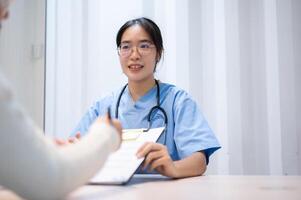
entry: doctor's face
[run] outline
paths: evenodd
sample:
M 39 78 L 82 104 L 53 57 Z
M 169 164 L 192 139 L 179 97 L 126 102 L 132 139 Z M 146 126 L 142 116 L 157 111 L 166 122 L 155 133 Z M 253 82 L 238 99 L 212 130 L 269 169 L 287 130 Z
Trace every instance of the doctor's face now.
M 128 78 L 128 81 L 140 82 L 155 78 L 154 77 L 154 71 L 156 63 L 157 55 L 156 48 L 146 31 L 139 25 L 134 25 L 126 29 L 121 38 L 121 44 L 119 47 L 119 57 L 123 72 Z

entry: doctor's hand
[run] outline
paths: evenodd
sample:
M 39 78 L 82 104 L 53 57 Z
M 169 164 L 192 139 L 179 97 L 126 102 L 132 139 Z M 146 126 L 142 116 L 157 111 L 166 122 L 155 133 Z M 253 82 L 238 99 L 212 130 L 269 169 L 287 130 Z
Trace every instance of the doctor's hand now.
M 158 171 L 162 175 L 174 178 L 178 177 L 177 176 L 177 170 L 175 165 L 168 152 L 167 147 L 161 144 L 151 142 L 147 142 L 142 146 L 140 147 L 136 155 L 139 158 L 145 157 L 145 159 L 142 166 L 143 170 L 148 166 L 150 171 L 154 170 Z

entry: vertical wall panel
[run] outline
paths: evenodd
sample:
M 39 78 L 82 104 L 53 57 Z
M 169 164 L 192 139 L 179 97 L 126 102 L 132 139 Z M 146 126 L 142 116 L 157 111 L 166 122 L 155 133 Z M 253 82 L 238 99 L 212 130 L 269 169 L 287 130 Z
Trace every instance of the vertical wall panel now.
M 239 13 L 238 0 L 230 0 L 225 5 L 226 35 L 226 48 L 227 58 L 226 62 L 227 90 L 227 96 L 228 118 L 228 131 L 229 153 L 229 174 L 243 174 L 243 165 L 242 161 L 243 157 L 243 151 L 242 139 L 243 135 L 241 123 L 241 85 L 240 74 L 241 70 L 240 63 L 240 55 L 239 32 Z
M 219 174 L 229 174 L 229 158 L 228 135 L 228 124 L 227 89 L 227 80 L 226 71 L 227 73 L 226 64 L 226 45 L 225 22 L 225 1 L 215 0 L 214 3 L 214 35 L 214 61 L 215 59 L 214 68 L 214 75 L 215 89 L 214 87 L 215 97 L 216 97 L 214 101 L 216 109 L 216 120 L 215 133 L 218 137 L 220 141 L 223 145 L 223 151 L 220 152 L 219 163 L 220 161 Z
M 274 175 L 278 175 L 282 174 L 282 153 L 281 132 L 280 103 L 279 80 L 278 49 L 277 20 L 277 13 L 276 11 L 277 7 L 276 0 L 264 0 L 265 13 L 264 17 L 265 29 L 265 47 L 266 63 L 266 82 L 267 86 L 266 90 L 267 96 L 267 113 L 268 139 L 267 144 L 269 147 L 269 158 L 270 174 Z
M 293 51 L 292 16 L 292 1 L 278 0 L 277 3 L 278 34 L 278 38 L 279 46 L 278 50 L 279 58 L 279 67 L 280 95 L 281 117 L 281 122 L 282 144 L 283 149 L 282 153 L 283 171 L 284 174 L 292 175 L 298 173 L 298 167 L 297 163 L 298 159 L 297 154 L 298 148 L 298 144 L 296 128 L 296 109 L 295 78 L 294 55 Z
M 300 176 L 301 172 L 301 125 L 300 121 L 301 117 L 301 91 L 300 87 L 301 83 L 301 39 L 300 34 L 301 36 L 301 25 L 300 21 L 301 17 L 301 1 L 299 0 L 293 0 L 292 3 L 292 11 L 293 41 L 294 60 L 295 78 L 295 90 L 296 98 L 295 102 L 296 102 L 295 110 L 296 116 L 295 115 L 296 123 L 296 131 L 298 148 L 297 152 L 298 162 L 297 161 L 298 169 L 298 173 Z
M 251 32 L 251 20 L 250 1 L 243 0 L 245 1 L 239 1 L 239 31 L 240 65 L 241 100 L 241 125 L 242 133 L 241 131 L 242 138 L 242 142 L 243 150 L 242 148 L 243 160 L 243 168 L 245 174 L 250 174 L 255 173 L 253 168 L 256 162 L 256 157 L 253 151 L 256 143 L 255 138 L 253 133 L 256 129 L 253 120 L 254 113 L 252 107 L 252 102 L 251 100 L 253 95 L 252 92 L 252 77 L 251 75 L 252 71 L 251 46 L 250 48 Z

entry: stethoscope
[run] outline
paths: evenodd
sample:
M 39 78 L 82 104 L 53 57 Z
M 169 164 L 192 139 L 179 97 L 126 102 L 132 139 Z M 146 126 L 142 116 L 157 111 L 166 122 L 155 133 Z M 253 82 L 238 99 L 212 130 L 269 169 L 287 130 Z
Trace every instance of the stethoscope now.
M 156 110 L 160 110 L 163 114 L 164 115 L 165 129 L 164 129 L 166 133 L 167 123 L 168 125 L 168 119 L 167 115 L 165 111 L 160 105 L 160 89 L 159 85 L 158 80 L 155 79 L 155 80 L 157 91 L 156 100 L 157 98 L 157 105 L 151 108 L 148 114 L 147 121 L 148 119 L 148 128 L 142 131 L 144 132 L 148 132 L 151 128 L 152 123 L 151 119 L 152 113 Z M 118 119 L 118 112 L 121 99 L 123 94 L 125 90 L 128 85 L 129 84 L 126 84 L 121 91 L 118 98 L 115 111 L 115 118 Z M 166 144 L 166 135 L 164 139 L 164 144 Z

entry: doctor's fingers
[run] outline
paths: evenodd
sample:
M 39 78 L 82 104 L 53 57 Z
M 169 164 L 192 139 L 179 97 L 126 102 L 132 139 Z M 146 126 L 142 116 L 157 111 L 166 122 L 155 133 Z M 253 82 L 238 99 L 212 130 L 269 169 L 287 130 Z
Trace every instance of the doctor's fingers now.
M 168 156 L 164 151 L 160 150 L 156 151 L 153 151 L 147 154 L 147 155 L 143 163 L 143 167 L 141 168 L 145 169 L 149 164 L 155 160 L 156 160 L 165 156 Z
M 137 157 L 139 158 L 143 157 L 149 153 L 149 152 L 159 150 L 164 150 L 168 151 L 167 150 L 166 146 L 165 146 L 161 144 L 151 142 L 147 142 L 143 144 L 139 149 L 136 154 Z
M 152 171 L 160 167 L 162 167 L 162 170 L 160 170 L 160 173 L 164 173 L 163 171 L 166 171 L 164 170 L 165 168 L 169 169 L 167 168 L 172 167 L 173 163 L 170 159 L 171 158 L 164 156 L 166 157 L 162 157 L 158 159 L 157 159 L 150 163 L 150 168 L 148 168 Z M 164 175 L 166 174 L 162 174 Z

